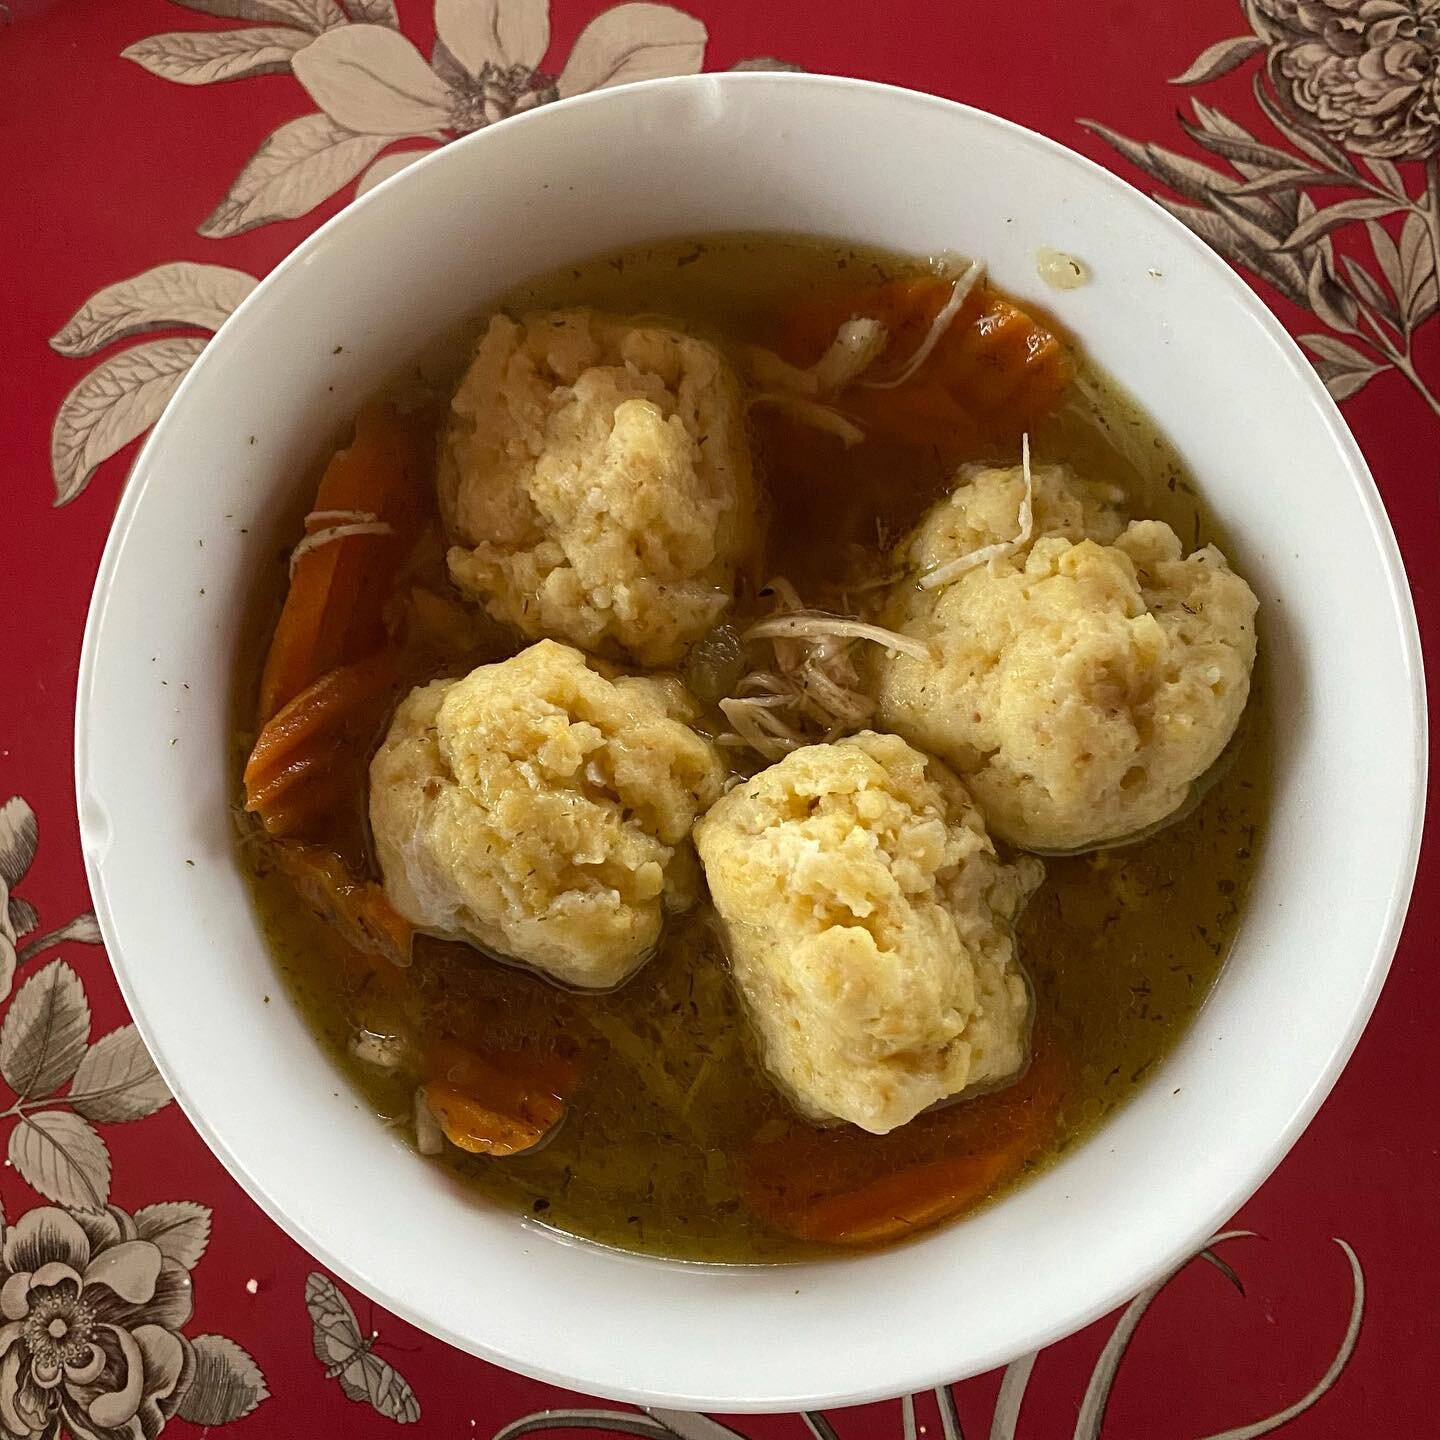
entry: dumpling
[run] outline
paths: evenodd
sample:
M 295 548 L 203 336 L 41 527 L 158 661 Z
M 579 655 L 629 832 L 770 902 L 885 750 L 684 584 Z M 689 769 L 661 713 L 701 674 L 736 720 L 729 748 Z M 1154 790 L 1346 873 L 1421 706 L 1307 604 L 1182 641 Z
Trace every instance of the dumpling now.
M 569 986 L 603 988 L 619 984 L 647 958 L 659 940 L 664 914 L 689 907 L 697 897 L 699 874 L 688 836 L 694 820 L 721 792 L 725 770 L 713 745 L 690 727 L 695 706 L 677 679 L 605 676 L 571 648 L 544 640 L 508 660 L 480 667 L 459 681 L 437 681 L 417 689 L 402 703 L 370 770 L 370 818 L 387 896 L 398 911 L 419 928 L 537 967 Z
M 458 587 L 529 637 L 553 636 L 591 652 L 628 656 L 646 666 L 669 666 L 714 625 L 733 597 L 736 566 L 755 541 L 755 496 L 743 401 L 733 369 L 714 345 L 672 329 L 583 309 L 492 320 L 452 402 L 440 450 L 438 484 L 442 513 L 450 537 L 449 570 Z
M 895 736 L 867 733 L 799 749 L 726 795 L 698 823 L 695 836 L 736 982 L 758 1033 L 767 1066 L 801 1112 L 811 1118 L 844 1120 L 877 1134 L 900 1127 L 937 1100 L 1015 1075 L 1027 1060 L 1030 992 L 1018 965 L 1010 926 L 1044 871 L 1032 857 L 1011 866 L 1000 862 L 966 790 L 948 769 Z
M 1083 848 L 1141 831 L 1175 813 L 1232 737 L 1246 704 L 1256 651 L 1256 596 L 1213 545 L 1186 556 L 1169 526 L 1149 519 L 1124 525 L 1103 490 L 1058 467 L 1035 468 L 1033 537 L 929 590 L 906 578 L 894 588 L 883 617 L 886 625 L 936 646 L 934 661 L 889 652 L 874 661 L 878 714 L 884 726 L 943 757 L 961 773 L 995 834 L 1018 846 L 1048 850 Z M 1015 536 L 1024 483 L 1019 468 L 974 471 L 924 519 L 909 544 L 909 559 L 921 576 L 990 545 L 1002 551 Z

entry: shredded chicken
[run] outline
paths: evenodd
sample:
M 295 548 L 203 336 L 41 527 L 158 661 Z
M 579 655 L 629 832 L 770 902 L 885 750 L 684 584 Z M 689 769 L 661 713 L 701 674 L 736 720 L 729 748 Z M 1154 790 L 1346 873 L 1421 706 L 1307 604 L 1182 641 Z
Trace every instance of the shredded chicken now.
M 307 554 L 334 540 L 357 535 L 389 535 L 395 532 L 389 523 L 381 521 L 372 512 L 339 510 L 313 511 L 306 519 L 307 526 L 312 520 L 330 521 L 340 519 L 343 523 L 328 524 L 323 528 L 306 534 L 293 550 L 289 563 L 289 573 L 292 579 L 301 559 Z
M 933 659 L 933 649 L 925 643 L 882 627 L 851 618 L 815 611 L 801 610 L 771 616 L 749 628 L 742 637 L 747 640 L 773 638 L 813 639 L 822 645 L 835 639 L 849 640 L 865 639 L 919 659 Z
M 1022 467 L 1024 486 L 1017 517 L 1018 533 L 1010 540 L 986 545 L 929 570 L 920 576 L 917 583 L 921 590 L 935 589 L 950 583 L 964 574 L 997 559 L 1005 558 L 1031 542 L 1034 525 L 1034 492 L 1030 456 L 1029 433 L 1022 436 Z
M 769 392 L 812 398 L 832 396 L 854 380 L 880 356 L 888 340 L 888 332 L 882 322 L 871 317 L 854 317 L 841 325 L 833 341 L 819 361 L 807 368 L 794 365 L 764 347 L 750 345 L 745 352 L 751 379 Z
M 857 641 L 867 641 L 921 660 L 935 659 L 929 644 L 851 617 L 806 608 L 794 586 L 781 576 L 770 583 L 778 605 L 775 613 L 751 626 L 742 637 L 747 643 L 768 642 L 774 659 L 773 668 L 752 670 L 736 685 L 736 693 L 719 703 L 734 732 L 720 736 L 717 743 L 730 748 L 747 748 L 772 761 L 818 739 L 828 740 L 863 727 L 873 714 L 874 702 L 859 687 L 859 675 L 851 652 Z
M 815 400 L 776 391 L 763 391 L 750 396 L 747 403 L 752 408 L 765 406 L 779 410 L 799 422 L 833 435 L 849 449 L 864 440 L 865 432 L 835 408 Z
M 310 511 L 304 519 L 304 527 L 308 532 L 312 523 L 324 526 L 351 523 L 374 523 L 378 521 L 378 516 L 372 512 L 355 509 L 324 509 Z
M 416 1088 L 414 1099 L 414 1118 L 417 1148 L 422 1155 L 432 1156 L 442 1153 L 444 1146 L 444 1138 L 442 1128 L 430 1108 L 425 1093 L 424 1086 Z
M 863 373 L 883 352 L 888 341 L 888 332 L 883 323 L 873 317 L 855 317 L 843 324 L 826 352 L 808 373 L 813 377 L 817 392 L 822 395 L 837 393 Z
M 793 419 L 836 436 L 848 448 L 864 440 L 864 431 L 826 400 L 833 397 L 865 371 L 882 353 L 889 337 L 885 325 L 873 317 L 855 317 L 843 323 L 822 358 L 809 368 L 796 367 L 764 347 L 748 346 L 746 357 L 751 381 L 763 387 L 748 397 L 750 407 L 767 406 L 781 411 Z
M 384 1070 L 394 1070 L 401 1064 L 405 1053 L 405 1042 L 399 1035 L 383 1033 L 362 1029 L 351 1036 L 348 1047 L 350 1052 L 355 1058 Z
M 975 287 L 984 276 L 984 266 L 978 261 L 972 261 L 954 282 L 951 294 L 946 303 L 937 314 L 925 337 L 897 374 L 882 380 L 860 380 L 860 384 L 868 388 L 881 389 L 897 388 L 910 380 L 929 357 Z

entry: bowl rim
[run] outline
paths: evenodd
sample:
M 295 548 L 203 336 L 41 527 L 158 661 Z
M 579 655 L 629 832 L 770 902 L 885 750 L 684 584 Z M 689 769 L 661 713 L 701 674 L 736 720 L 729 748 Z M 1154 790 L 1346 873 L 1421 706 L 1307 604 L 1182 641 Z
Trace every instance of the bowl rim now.
M 958 112 L 1015 144 L 1040 149 L 1127 205 L 1139 204 L 1212 274 L 1216 284 L 1262 326 L 1322 415 L 1329 442 L 1342 458 L 1370 526 L 1384 580 L 1410 696 L 1405 857 L 1385 896 L 1385 921 L 1364 959 L 1365 982 L 1347 1027 L 1337 1038 L 1289 1122 L 1233 1181 L 1226 1205 L 1177 1228 L 1170 1248 L 1112 1274 L 1085 1305 L 1073 1305 L 1034 1331 L 1031 1349 L 1043 1349 L 1106 1315 L 1183 1263 L 1260 1187 L 1290 1151 L 1335 1085 L 1372 1014 L 1397 949 L 1414 885 L 1424 828 L 1428 763 L 1428 707 L 1419 629 L 1406 571 L 1382 498 L 1357 442 L 1315 370 L 1281 322 L 1229 263 L 1146 193 L 1082 153 L 1014 121 L 950 98 L 864 79 L 800 72 L 729 71 L 637 81 L 553 102 L 502 122 L 502 131 L 543 123 L 551 113 L 632 103 L 637 96 L 679 88 L 805 88 L 877 94 L 892 104 Z M 488 144 L 490 127 L 443 145 L 349 203 L 283 257 L 227 319 L 187 372 L 132 464 L 110 526 L 88 609 L 77 676 L 74 748 L 76 794 L 85 871 L 107 955 L 127 1009 L 181 1111 L 233 1179 L 269 1218 L 308 1254 L 351 1285 L 418 1329 L 513 1372 L 566 1389 L 579 1387 L 614 1400 L 693 1411 L 772 1413 L 858 1405 L 949 1383 L 956 1375 L 928 1367 L 836 1392 L 743 1397 L 610 1385 L 508 1352 L 501 1343 L 481 1343 L 411 1306 L 403 1295 L 387 1293 L 282 1208 L 193 1102 L 156 1041 L 156 1028 L 141 1006 L 116 933 L 102 872 L 104 827 L 86 815 L 88 739 L 95 722 L 92 691 L 104 605 L 142 489 L 137 483 L 224 337 L 242 324 L 281 278 L 304 266 L 335 230 L 420 169 L 450 163 L 441 158 L 454 149 Z M 966 1375 L 984 1373 L 1016 1359 L 1011 1346 L 980 1345 Z M 634 1255 L 639 1264 L 686 1265 L 699 1272 L 709 1265 Z M 859 1265 L 864 1254 L 822 1263 Z

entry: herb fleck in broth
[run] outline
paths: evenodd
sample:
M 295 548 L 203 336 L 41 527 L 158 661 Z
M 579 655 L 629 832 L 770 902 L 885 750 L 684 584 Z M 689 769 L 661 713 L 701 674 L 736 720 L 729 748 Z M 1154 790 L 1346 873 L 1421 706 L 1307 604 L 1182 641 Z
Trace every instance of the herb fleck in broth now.
M 612 994 L 575 994 L 458 945 L 422 937 L 399 984 L 362 965 L 334 929 L 314 916 L 268 860 L 265 842 L 246 843 L 258 907 L 297 1004 L 379 1117 L 411 1137 L 416 1074 L 379 1069 L 352 1056 L 357 1034 L 434 1034 L 515 1049 L 557 1048 L 583 1056 L 583 1078 L 560 1128 L 537 1150 L 492 1161 L 446 1146 L 444 1163 L 498 1203 L 598 1241 L 670 1255 L 733 1262 L 798 1258 L 825 1248 L 781 1234 L 751 1210 L 754 1178 L 745 1156 L 791 1140 L 803 1128 L 762 1073 L 705 909 L 671 922 L 656 957 Z M 1263 825 L 1269 766 L 1268 725 L 1258 679 L 1232 765 L 1191 815 L 1140 845 L 1046 862 L 1047 877 L 1019 923 L 1020 958 L 1035 987 L 1037 1030 L 1063 1059 L 1066 1081 L 1057 1121 L 1025 1168 L 1033 1169 L 1085 1134 L 1136 1087 L 1171 1047 L 1208 992 L 1235 934 Z M 1019 431 L 977 427 L 962 456 L 871 440 L 850 450 L 811 435 L 804 446 L 757 415 L 756 441 L 770 495 L 769 549 L 754 578 L 785 574 L 808 600 L 828 604 L 885 573 L 888 548 L 951 483 L 956 459 L 1015 462 Z M 794 295 L 853 289 L 858 278 L 884 279 L 916 268 L 892 255 L 816 241 L 746 235 L 671 241 L 596 259 L 524 284 L 499 306 L 514 311 L 582 304 L 628 313 L 660 313 L 730 342 L 777 344 L 773 315 Z M 1220 538 L 1178 462 L 1142 414 L 1081 359 L 1075 399 L 1029 433 L 1037 461 L 1069 460 L 1081 473 L 1120 485 L 1135 512 L 1167 520 L 1184 540 Z M 933 1137 L 964 1125 L 964 1100 L 881 1139 L 846 1126 L 816 1137 L 818 1152 L 855 1169 L 924 1160 Z M 522 644 L 482 624 L 468 666 L 514 653 Z M 353 857 L 365 855 L 355 798 L 334 842 Z M 247 742 L 258 658 L 236 697 Z M 458 348 L 429 371 L 443 393 L 463 362 Z M 769 608 L 751 588 L 737 615 L 741 623 Z M 257 605 L 253 631 L 264 644 L 274 609 Z M 408 685 L 438 672 L 420 656 L 404 677 Z M 444 586 L 439 545 L 427 561 L 431 585 Z

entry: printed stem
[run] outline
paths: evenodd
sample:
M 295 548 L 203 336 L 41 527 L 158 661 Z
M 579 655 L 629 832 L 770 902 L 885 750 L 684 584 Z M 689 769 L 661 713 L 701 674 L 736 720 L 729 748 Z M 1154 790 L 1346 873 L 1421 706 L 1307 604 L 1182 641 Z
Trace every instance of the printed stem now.
M 1440 403 L 1415 368 L 1408 347 L 1402 351 L 1391 343 L 1373 316 L 1362 307 L 1360 313 L 1361 320 L 1367 323 L 1372 334 L 1361 336 L 1376 348 L 1396 371 L 1404 376 L 1436 416 L 1440 418 Z
M 100 942 L 93 937 L 95 926 L 93 914 L 86 911 L 65 924 L 30 941 L 17 952 L 17 965 L 22 964 L 45 950 L 72 939 L 79 939 L 84 943 L 95 944 Z
M 1381 328 L 1378 321 L 1361 302 L 1359 312 L 1359 319 L 1368 325 L 1371 335 L 1359 337 L 1369 341 L 1386 359 L 1395 370 L 1404 376 L 1436 416 L 1440 418 L 1440 402 L 1428 387 L 1414 366 L 1411 354 L 1409 331 L 1405 335 L 1405 347 L 1403 351 L 1396 347 Z
M 1372 345 L 1392 365 L 1396 366 L 1408 355 L 1409 337 L 1408 331 L 1402 333 L 1407 348 L 1403 352 L 1392 342 L 1382 326 L 1379 318 L 1373 314 L 1365 302 L 1348 281 L 1336 275 L 1337 282 L 1357 303 L 1357 320 L 1372 333 L 1366 334 L 1359 328 L 1352 332 L 1356 337 Z
M 1425 382 L 1415 369 L 1409 355 L 1402 355 L 1392 361 L 1394 368 L 1406 378 L 1436 416 L 1440 418 L 1440 402 L 1427 386 Z

